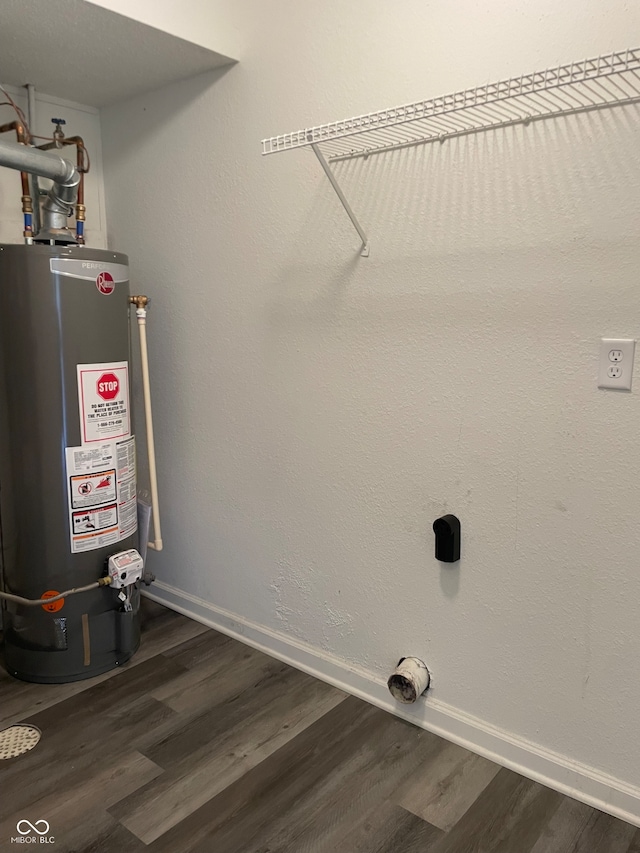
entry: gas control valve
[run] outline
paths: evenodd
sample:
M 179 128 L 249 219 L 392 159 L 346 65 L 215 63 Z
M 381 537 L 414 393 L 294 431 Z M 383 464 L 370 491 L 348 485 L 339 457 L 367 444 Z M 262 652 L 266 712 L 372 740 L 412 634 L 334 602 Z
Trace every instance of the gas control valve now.
M 108 574 L 112 579 L 111 586 L 115 588 L 119 588 L 131 585 L 142 578 L 144 563 L 143 559 L 136 549 L 129 549 L 118 553 L 109 557 L 108 566 Z

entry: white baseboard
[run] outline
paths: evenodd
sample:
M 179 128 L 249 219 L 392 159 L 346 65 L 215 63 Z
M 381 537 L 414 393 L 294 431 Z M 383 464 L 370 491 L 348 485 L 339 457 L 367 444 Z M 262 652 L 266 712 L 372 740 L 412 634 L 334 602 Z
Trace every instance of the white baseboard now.
M 144 594 L 151 599 L 266 653 L 395 715 L 407 720 L 512 770 L 628 822 L 640 826 L 640 789 L 611 776 L 500 729 L 429 696 L 414 706 L 401 706 L 390 697 L 385 682 L 374 674 L 353 668 L 340 659 L 288 636 L 243 619 L 239 616 L 161 582 L 156 582 Z

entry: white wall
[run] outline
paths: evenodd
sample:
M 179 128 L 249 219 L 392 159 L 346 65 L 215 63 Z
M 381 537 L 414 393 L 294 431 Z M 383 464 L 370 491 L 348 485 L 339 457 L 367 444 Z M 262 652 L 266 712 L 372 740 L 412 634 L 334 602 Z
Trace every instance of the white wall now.
M 85 176 L 85 202 L 87 209 L 85 230 L 87 245 L 97 248 L 107 248 L 100 122 L 99 110 L 38 92 L 36 96 L 36 123 L 31 129 L 34 134 L 51 137 L 54 129 L 51 118 L 62 118 L 67 122 L 63 128 L 65 135 L 69 137 L 78 135 L 82 137 L 89 153 L 91 164 L 90 172 Z M 21 209 L 21 185 L 19 173 L 11 170 L 0 168 L 0 242 L 23 243 L 23 219 Z M 27 111 L 27 99 L 23 88 L 8 86 L 7 90 L 26 115 Z M 0 111 L 0 124 L 11 122 L 17 118 L 11 106 L 1 106 Z M 61 154 L 75 163 L 76 148 L 69 148 Z M 2 138 L 15 143 L 15 134 L 7 133 Z M 46 190 L 51 184 L 42 178 L 41 187 Z M 70 220 L 70 227 L 75 227 L 74 220 Z M 46 140 L 35 140 L 39 145 Z
M 636 667 L 640 650 L 640 452 L 640 372 L 631 395 L 596 389 L 598 338 L 639 335 L 639 106 L 538 123 L 339 165 L 337 171 L 371 239 L 371 258 L 359 258 L 357 239 L 312 154 L 298 151 L 261 159 L 260 138 L 640 43 L 640 6 L 620 0 L 556 0 L 310 3 L 242 1 L 228 4 L 229 23 L 247 37 L 243 62 L 225 73 L 206 75 L 105 111 L 103 119 L 111 247 L 130 253 L 137 288 L 154 298 L 150 329 L 166 551 L 153 559 L 166 599 L 245 636 L 311 660 L 320 672 L 353 670 L 381 703 L 385 677 L 402 653 L 424 657 L 435 675 L 431 696 L 413 715 L 429 727 L 449 718 L 451 735 L 563 788 L 640 821 L 636 732 L 640 690 Z M 434 561 L 431 523 L 446 511 L 462 519 L 464 559 L 451 569 Z

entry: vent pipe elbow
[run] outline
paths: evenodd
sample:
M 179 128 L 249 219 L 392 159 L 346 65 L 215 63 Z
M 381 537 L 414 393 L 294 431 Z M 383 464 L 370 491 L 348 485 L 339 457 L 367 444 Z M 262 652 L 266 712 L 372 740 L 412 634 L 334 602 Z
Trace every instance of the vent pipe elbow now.
M 66 224 L 68 218 L 73 211 L 73 206 L 76 200 L 81 177 L 75 166 L 65 158 L 32 148 L 0 140 L 0 165 L 53 180 L 53 185 L 44 204 L 44 217 L 43 228 L 38 237 L 47 240 L 63 239 L 67 242 L 71 242 Z
M 43 205 L 43 226 L 36 238 L 43 240 L 69 239 L 69 233 L 67 227 L 67 220 L 72 215 L 74 206 L 77 200 L 78 192 L 81 176 L 74 165 L 69 161 L 57 155 L 55 160 L 59 161 L 59 178 L 53 180 L 52 186 Z M 45 155 L 49 159 L 53 159 L 49 155 Z
M 73 212 L 73 207 L 77 199 L 79 185 L 81 177 L 76 168 L 68 161 L 62 157 L 58 158 L 65 167 L 66 174 L 60 180 L 54 181 L 43 206 L 43 230 L 38 236 L 45 239 L 54 239 L 66 226 L 67 220 Z

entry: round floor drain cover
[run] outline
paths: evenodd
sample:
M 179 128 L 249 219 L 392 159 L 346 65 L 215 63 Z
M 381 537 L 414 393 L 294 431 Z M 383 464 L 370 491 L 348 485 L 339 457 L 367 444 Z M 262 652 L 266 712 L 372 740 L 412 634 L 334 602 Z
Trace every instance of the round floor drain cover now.
M 41 732 L 36 727 L 27 725 L 15 725 L 0 731 L 0 760 L 12 758 L 27 752 L 35 747 L 41 738 Z

